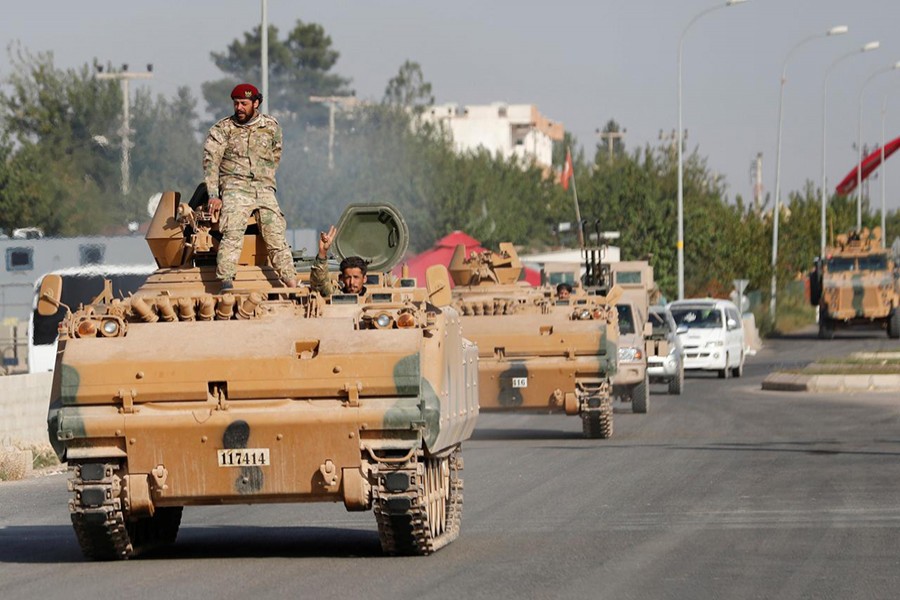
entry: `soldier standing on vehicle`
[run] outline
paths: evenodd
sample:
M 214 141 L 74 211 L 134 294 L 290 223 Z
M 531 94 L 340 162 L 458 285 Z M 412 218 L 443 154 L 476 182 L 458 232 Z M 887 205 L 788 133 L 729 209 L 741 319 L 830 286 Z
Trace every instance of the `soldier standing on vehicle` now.
M 236 271 L 236 266 L 243 244 L 243 238 L 249 217 L 254 210 L 259 210 L 259 228 L 268 250 L 269 259 L 286 287 L 296 287 L 296 275 L 291 250 L 285 239 L 286 221 L 275 197 L 276 188 L 275 175 L 282 153 L 282 129 L 274 118 L 258 111 L 262 97 L 254 85 L 243 83 L 233 89 L 231 95 L 234 107 L 234 114 L 219 121 L 211 127 L 204 146 L 204 175 L 209 197 L 208 207 L 214 219 L 219 217 L 219 229 L 222 234 L 217 256 L 217 276 L 222 282 L 222 290 L 232 289 Z
M 310 273 L 310 286 L 325 298 L 336 292 L 328 274 L 327 261 L 327 253 L 334 239 L 336 232 L 335 227 L 331 226 L 328 232 L 321 232 L 318 245 L 318 252 Z M 367 264 L 365 260 L 357 256 L 350 256 L 343 259 L 339 267 L 340 271 L 339 280 L 342 293 L 365 295 L 365 287 Z

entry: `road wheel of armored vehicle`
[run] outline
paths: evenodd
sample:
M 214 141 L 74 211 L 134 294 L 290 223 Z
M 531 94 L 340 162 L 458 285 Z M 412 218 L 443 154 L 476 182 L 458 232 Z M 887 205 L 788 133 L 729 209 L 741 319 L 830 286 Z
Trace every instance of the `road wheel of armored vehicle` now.
M 818 336 L 821 339 L 827 339 L 829 340 L 834 338 L 834 323 L 826 316 L 822 315 L 820 316 Z
M 672 395 L 681 395 L 683 390 L 685 375 L 683 365 L 674 377 L 669 380 L 668 385 L 668 393 Z
M 180 525 L 183 507 L 158 507 L 153 515 L 139 518 L 130 518 L 122 508 L 120 466 L 112 463 L 90 463 L 75 466 L 71 480 L 74 496 L 70 504 L 73 527 L 84 556 L 93 560 L 118 560 L 131 558 L 142 552 L 161 545 L 174 543 Z
M 458 537 L 460 526 L 463 499 L 462 492 L 463 484 L 459 473 L 462 469 L 462 459 L 459 446 L 449 456 L 441 457 L 426 456 L 420 451 L 416 457 L 398 469 L 386 464 L 378 473 L 374 509 L 382 547 L 386 553 L 396 555 L 427 555 L 441 548 Z
M 590 410 L 581 412 L 584 437 L 591 438 L 608 439 L 612 437 L 613 431 L 613 413 L 611 401 L 607 400 L 602 402 L 598 410 Z
M 634 413 L 638 413 L 643 414 L 648 412 L 649 404 L 649 381 L 646 372 L 643 381 L 635 385 L 631 390 L 632 409 Z
M 889 319 L 887 329 L 887 333 L 890 338 L 895 339 L 900 338 L 900 307 L 894 309 Z

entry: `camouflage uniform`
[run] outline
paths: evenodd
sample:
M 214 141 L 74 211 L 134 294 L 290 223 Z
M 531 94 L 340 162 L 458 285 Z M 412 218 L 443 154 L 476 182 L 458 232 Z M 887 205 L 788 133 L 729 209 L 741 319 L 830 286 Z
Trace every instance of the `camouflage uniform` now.
M 282 130 L 277 121 L 269 115 L 258 114 L 245 124 L 239 124 L 230 116 L 219 120 L 210 130 L 204 146 L 204 176 L 210 198 L 221 198 L 223 204 L 220 215 L 219 229 L 222 235 L 217 257 L 217 276 L 221 279 L 235 279 L 236 266 L 243 244 L 243 237 L 249 217 L 253 210 L 259 209 L 259 227 L 268 251 L 269 260 L 283 281 L 297 279 L 291 251 L 285 239 L 286 221 L 275 197 L 276 184 L 275 177 L 282 151 Z
M 322 259 L 317 256 L 311 268 L 310 275 L 310 287 L 324 297 L 329 297 L 336 291 L 341 292 L 335 289 L 335 285 L 330 278 L 328 270 L 327 259 Z

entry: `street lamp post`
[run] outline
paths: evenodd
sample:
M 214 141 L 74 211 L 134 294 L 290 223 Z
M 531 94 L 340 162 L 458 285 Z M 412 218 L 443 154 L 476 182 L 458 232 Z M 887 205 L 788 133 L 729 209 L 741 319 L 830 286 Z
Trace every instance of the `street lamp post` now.
M 838 64 L 846 59 L 856 55 L 877 49 L 881 44 L 877 41 L 873 41 L 867 43 L 858 49 L 847 53 L 834 60 L 828 68 L 825 73 L 823 84 L 823 108 L 822 112 L 823 116 L 822 129 L 822 175 L 821 198 L 821 222 L 820 257 L 824 257 L 826 242 L 826 220 L 827 198 L 826 159 L 826 145 L 827 137 L 826 133 L 827 115 L 827 83 L 831 72 Z
M 773 213 L 772 271 L 770 302 L 770 315 L 774 323 L 776 310 L 777 276 L 778 237 L 780 209 L 780 187 L 783 109 L 783 99 L 787 65 L 794 52 L 806 43 L 816 39 L 847 33 L 849 27 L 842 25 L 833 27 L 826 32 L 809 36 L 796 44 L 790 49 L 784 61 L 780 83 L 776 156 L 775 201 Z
M 857 210 L 856 228 L 859 232 L 862 228 L 861 221 L 862 195 L 862 146 L 861 137 L 862 115 L 862 100 L 863 92 L 867 84 L 878 75 L 893 70 L 900 69 L 900 60 L 891 65 L 877 70 L 870 75 L 864 82 L 860 89 L 858 100 L 858 135 L 857 148 L 858 152 L 857 175 Z M 883 151 L 883 140 L 882 142 L 882 153 Z
M 886 241 L 888 239 L 886 229 L 885 211 L 886 209 L 886 171 L 884 167 L 885 155 L 885 119 L 888 95 L 886 93 L 882 101 L 881 117 L 881 171 L 881 219 L 882 239 Z
M 695 15 L 683 30 L 679 39 L 678 50 L 678 80 L 677 84 L 678 100 L 677 156 L 678 161 L 677 168 L 677 251 L 678 275 L 678 299 L 684 299 L 684 245 L 683 190 L 683 147 L 682 98 L 682 64 L 683 44 L 685 36 L 692 25 L 703 16 L 716 10 L 743 3 L 747 0 L 727 0 L 725 3 L 708 8 Z

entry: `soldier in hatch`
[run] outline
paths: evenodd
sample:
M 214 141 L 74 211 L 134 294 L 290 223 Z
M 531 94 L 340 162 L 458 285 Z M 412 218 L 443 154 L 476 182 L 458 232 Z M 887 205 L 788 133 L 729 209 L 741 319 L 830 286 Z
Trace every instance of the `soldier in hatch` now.
M 234 114 L 219 121 L 211 127 L 204 146 L 203 168 L 209 199 L 208 207 L 214 219 L 219 217 L 219 229 L 222 235 L 217 257 L 217 276 L 222 282 L 222 291 L 232 288 L 245 231 L 250 214 L 255 210 L 259 210 L 259 227 L 268 250 L 269 259 L 286 287 L 296 287 L 296 275 L 291 250 L 285 239 L 286 222 L 275 196 L 276 187 L 275 174 L 282 154 L 282 129 L 274 118 L 258 111 L 262 97 L 255 86 L 244 83 L 235 87 L 231 94 L 234 107 Z
M 313 289 L 324 297 L 331 296 L 335 291 L 351 294 L 365 295 L 366 290 L 364 285 L 366 281 L 367 265 L 365 260 L 357 256 L 346 257 L 340 264 L 340 272 L 339 279 L 341 290 L 335 290 L 328 274 L 327 261 L 327 255 L 336 234 L 335 226 L 331 226 L 328 232 L 321 232 L 318 245 L 318 252 L 310 273 L 310 285 Z

